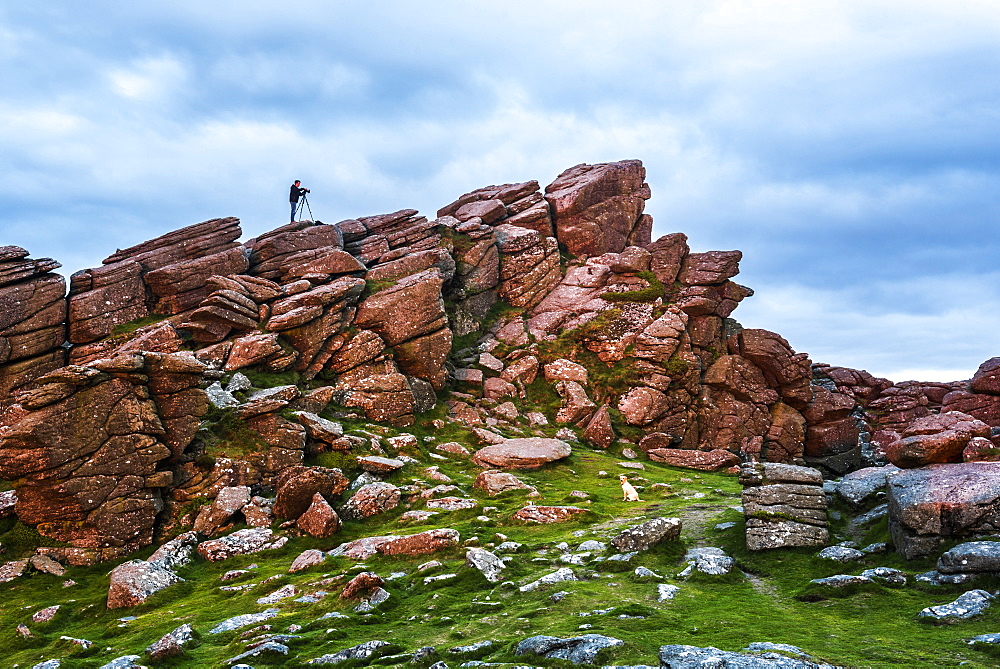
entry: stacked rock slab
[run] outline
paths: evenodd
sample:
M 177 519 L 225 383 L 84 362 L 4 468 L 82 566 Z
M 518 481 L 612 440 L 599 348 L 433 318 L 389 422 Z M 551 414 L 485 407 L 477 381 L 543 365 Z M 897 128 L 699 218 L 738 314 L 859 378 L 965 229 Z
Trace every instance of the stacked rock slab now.
M 65 352 L 62 346 L 66 337 L 65 319 L 66 311 L 64 279 L 51 271 L 61 266 L 50 258 L 30 259 L 27 251 L 17 246 L 1 246 L 0 251 L 0 409 L 5 405 L 13 390 L 40 375 L 51 371 L 65 364 Z
M 206 297 L 205 284 L 210 275 L 242 274 L 249 268 L 243 250 L 236 241 L 241 233 L 238 218 L 223 218 L 192 225 L 115 253 L 104 260 L 102 267 L 77 271 L 71 278 L 68 321 L 69 341 L 76 345 L 86 345 L 111 335 L 115 326 L 156 314 L 177 314 L 195 307 Z
M 788 547 L 825 545 L 829 540 L 827 525 L 827 505 L 822 486 L 823 480 L 819 469 L 776 463 L 748 463 L 741 468 L 739 480 L 744 487 L 742 499 L 746 521 L 746 543 L 749 550 L 759 550 Z

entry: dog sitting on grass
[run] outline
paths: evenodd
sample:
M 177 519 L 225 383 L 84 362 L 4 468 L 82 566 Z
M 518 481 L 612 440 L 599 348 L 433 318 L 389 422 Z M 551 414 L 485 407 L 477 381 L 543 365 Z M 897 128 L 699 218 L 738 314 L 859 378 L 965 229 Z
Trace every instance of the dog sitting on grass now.
M 623 495 L 623 501 L 642 502 L 636 489 L 629 483 L 626 475 L 622 474 L 618 476 L 622 487 Z

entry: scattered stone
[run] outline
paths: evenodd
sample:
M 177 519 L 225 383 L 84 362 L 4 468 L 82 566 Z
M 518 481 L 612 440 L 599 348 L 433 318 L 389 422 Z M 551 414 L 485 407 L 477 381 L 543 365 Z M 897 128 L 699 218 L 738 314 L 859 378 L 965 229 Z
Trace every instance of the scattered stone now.
M 280 609 L 274 608 L 269 608 L 262 612 L 254 614 L 246 614 L 235 616 L 225 620 L 217 625 L 207 632 L 209 634 L 217 634 L 242 628 L 247 626 L 256 624 L 275 617 L 280 613 Z
M 220 561 L 236 555 L 251 554 L 266 550 L 278 549 L 287 542 L 287 537 L 274 537 L 272 531 L 268 528 L 248 528 L 240 530 L 221 538 L 200 543 L 197 548 L 197 552 L 205 559 L 211 561 Z
M 832 560 L 843 563 L 851 562 L 862 558 L 866 555 L 862 551 L 852 548 L 841 546 L 830 546 L 817 553 L 816 557 L 823 559 Z
M 673 599 L 680 590 L 678 586 L 670 584 L 658 584 L 657 588 L 658 596 L 658 601 L 662 602 L 668 600 Z
M 689 566 L 681 572 L 681 576 L 685 577 L 695 570 L 710 575 L 723 575 L 728 573 L 732 570 L 735 560 L 725 554 L 724 550 L 714 547 L 702 547 L 691 549 L 686 552 L 685 559 Z
M 184 647 L 194 639 L 193 630 L 190 624 L 183 624 L 165 635 L 157 641 L 146 648 L 146 653 L 150 655 L 150 658 L 157 661 L 181 655 L 184 651 Z
M 597 634 L 586 634 L 581 636 L 563 639 L 556 637 L 540 635 L 523 640 L 516 646 L 514 654 L 518 656 L 527 655 L 537 655 L 552 659 L 560 659 L 567 660 L 575 664 L 594 664 L 599 653 L 604 649 L 623 645 L 623 641 L 615 638 Z
M 774 651 L 759 653 L 739 653 L 731 651 L 723 651 L 713 647 L 700 647 L 677 644 L 660 646 L 659 655 L 660 667 L 672 669 L 696 669 L 700 668 L 753 669 L 764 667 L 771 669 L 831 669 L 831 665 L 820 665 L 806 660 L 789 658 L 782 654 Z
M 833 588 L 840 589 L 848 587 L 873 583 L 872 579 L 865 575 L 854 575 L 841 574 L 828 577 L 810 580 L 811 583 Z
M 315 549 L 308 549 L 297 556 L 289 568 L 289 572 L 294 573 L 323 563 L 325 559 L 325 555 L 322 551 Z
M 578 580 L 572 570 L 568 566 L 557 570 L 519 588 L 520 592 L 528 592 L 533 591 L 543 586 L 565 581 L 574 581 Z
M 587 510 L 582 508 L 570 506 L 540 506 L 530 505 L 524 507 L 514 514 L 515 519 L 528 522 L 543 523 L 553 523 L 564 522 L 571 519 L 576 516 L 587 512 Z
M 388 642 L 379 640 L 373 640 L 330 654 L 326 654 L 320 657 L 308 661 L 307 664 L 336 664 L 350 660 L 364 660 L 371 657 L 381 648 L 392 645 Z
M 311 504 L 307 509 L 296 521 L 296 527 L 313 537 L 322 538 L 328 537 L 338 532 L 341 528 L 342 524 L 339 516 L 322 495 L 317 492 L 313 497 Z
M 60 605 L 49 606 L 34 613 L 31 618 L 32 622 L 41 623 L 50 622 L 55 616 L 60 609 Z
M 865 570 L 860 575 L 873 580 L 881 581 L 889 585 L 896 586 L 905 586 L 907 582 L 907 577 L 905 572 L 894 568 L 884 567 L 878 567 Z
M 995 597 L 986 591 L 977 589 L 965 592 L 954 601 L 948 604 L 924 608 L 917 617 L 936 621 L 945 622 L 968 619 L 984 613 Z
M 1000 542 L 992 541 L 976 541 L 959 544 L 940 556 L 937 563 L 937 570 L 942 573 L 950 574 L 963 573 L 1000 572 Z
M 296 589 L 292 584 L 288 584 L 265 596 L 260 597 L 255 601 L 259 605 L 267 605 L 274 604 L 283 599 L 294 597 L 297 593 Z
M 682 527 L 682 521 L 678 518 L 655 518 L 635 527 L 627 529 L 612 539 L 611 543 L 618 551 L 646 551 L 664 541 L 674 541 L 679 538 Z
M 487 580 L 492 583 L 497 583 L 501 581 L 502 572 L 506 566 L 503 561 L 494 554 L 487 550 L 475 547 L 469 547 L 466 553 L 466 565 L 474 568 L 480 571 Z

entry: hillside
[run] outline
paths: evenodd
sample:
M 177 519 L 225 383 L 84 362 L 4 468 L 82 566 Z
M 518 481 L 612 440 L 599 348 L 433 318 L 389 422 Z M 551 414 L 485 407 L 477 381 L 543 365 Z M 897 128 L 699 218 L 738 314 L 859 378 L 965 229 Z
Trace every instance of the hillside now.
M 997 630 L 988 603 L 996 593 L 1000 543 L 989 541 L 1000 521 L 1000 359 L 987 360 L 971 380 L 947 384 L 892 381 L 811 360 L 774 332 L 744 328 L 730 316 L 754 291 L 737 283 L 740 251 L 692 252 L 682 232 L 651 239 L 653 220 L 642 211 L 651 193 L 639 160 L 569 168 L 543 191 L 536 181 L 481 188 L 440 209 L 432 221 L 412 209 L 329 224 L 299 220 L 245 242 L 236 218 L 207 220 L 113 254 L 101 266 L 73 273 L 68 290 L 55 262 L 12 246 L 0 251 L 0 541 L 1 639 L 10 666 L 186 666 L 411 665 L 435 666 L 603 664 L 665 666 L 756 666 L 993 664 L 992 640 L 965 641 Z M 959 608 L 923 612 L 962 597 Z M 641 499 L 623 500 L 626 481 Z

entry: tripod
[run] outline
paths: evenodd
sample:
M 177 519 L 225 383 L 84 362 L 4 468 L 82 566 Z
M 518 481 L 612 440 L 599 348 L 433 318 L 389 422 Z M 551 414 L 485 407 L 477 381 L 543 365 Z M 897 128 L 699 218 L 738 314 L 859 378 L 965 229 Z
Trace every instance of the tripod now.
M 298 206 L 296 213 L 296 220 L 303 220 L 302 215 L 304 211 L 308 211 L 309 216 L 309 220 L 314 220 L 312 212 L 305 193 L 301 193 Z

